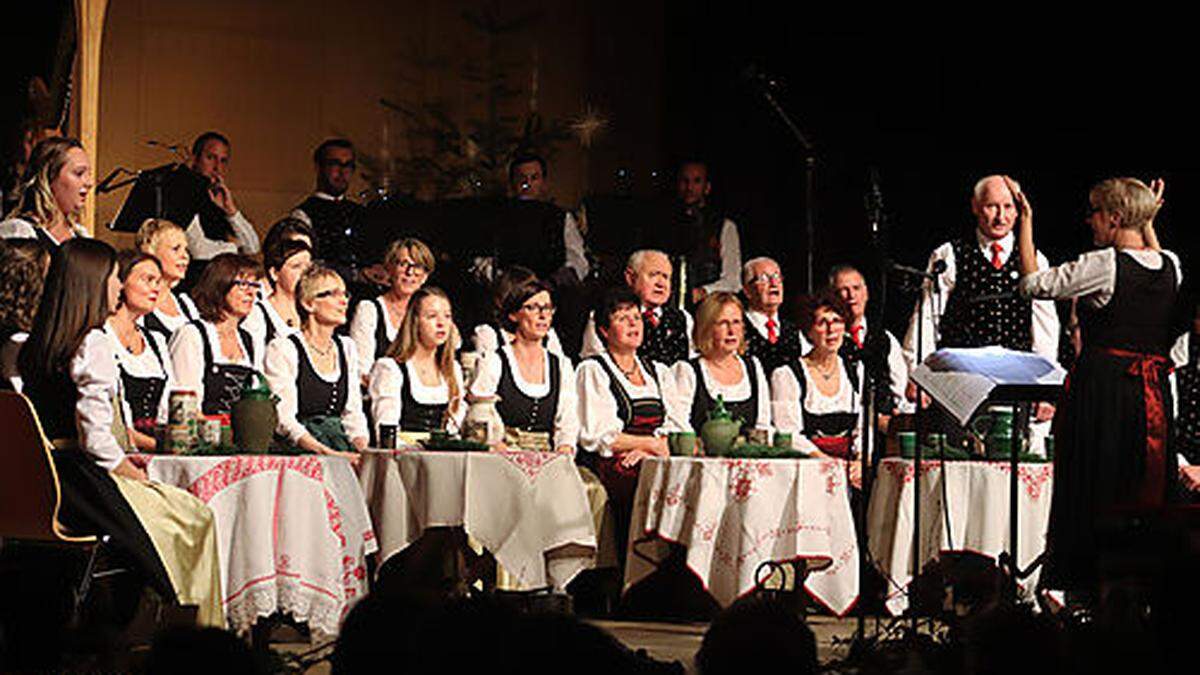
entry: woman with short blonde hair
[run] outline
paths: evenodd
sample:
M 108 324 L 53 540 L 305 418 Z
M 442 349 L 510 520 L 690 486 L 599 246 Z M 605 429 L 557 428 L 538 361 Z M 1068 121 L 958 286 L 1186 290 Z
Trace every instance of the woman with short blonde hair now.
M 684 412 L 681 422 L 697 433 L 708 418 L 718 398 L 722 399 L 725 407 L 742 426 L 742 430 L 755 429 L 769 430 L 771 426 L 770 409 L 770 394 L 764 369 L 756 357 L 744 356 L 746 345 L 743 305 L 736 295 L 728 292 L 717 292 L 707 296 L 697 309 L 693 337 L 700 355 L 689 360 L 677 362 L 672 368 L 675 384 L 675 403 L 673 408 Z
M 362 372 L 368 372 L 376 359 L 382 358 L 397 335 L 397 331 L 405 316 L 410 299 L 427 282 L 435 267 L 435 258 L 429 247 L 420 240 L 412 238 L 402 238 L 391 243 L 384 256 L 384 263 L 391 285 L 387 291 L 376 297 L 361 300 L 356 306 L 350 328 L 350 336 L 354 339 L 359 355 Z
M 184 229 L 170 220 L 159 218 L 149 218 L 144 221 L 135 235 L 134 243 L 137 250 L 156 258 L 161 266 L 163 291 L 159 295 L 156 307 L 142 318 L 142 326 L 169 339 L 173 332 L 185 324 L 199 318 L 199 313 L 192 300 L 187 294 L 174 290 L 185 277 L 191 260 Z

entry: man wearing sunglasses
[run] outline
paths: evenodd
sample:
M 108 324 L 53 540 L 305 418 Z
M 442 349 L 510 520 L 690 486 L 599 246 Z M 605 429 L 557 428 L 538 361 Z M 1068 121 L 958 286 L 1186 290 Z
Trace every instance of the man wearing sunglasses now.
M 352 142 L 343 138 L 332 138 L 324 141 L 314 151 L 313 158 L 316 175 L 316 190 L 292 211 L 291 216 L 310 225 L 316 234 L 316 255 L 348 281 L 357 279 L 356 271 L 363 262 L 361 231 L 365 207 L 345 197 L 356 169 L 356 154 Z

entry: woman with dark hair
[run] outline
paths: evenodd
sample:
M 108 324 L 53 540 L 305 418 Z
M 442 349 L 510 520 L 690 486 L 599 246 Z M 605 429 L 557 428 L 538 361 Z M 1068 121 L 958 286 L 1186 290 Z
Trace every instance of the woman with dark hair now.
M 307 245 L 315 257 L 317 252 L 314 237 L 314 232 L 311 226 L 298 218 L 286 217 L 272 224 L 263 240 L 263 251 L 278 247 L 283 241 L 298 241 Z
M 577 457 L 577 461 L 594 472 L 606 488 L 613 515 L 618 542 L 626 542 L 641 460 L 650 457 L 664 457 L 669 454 L 666 435 L 668 414 L 667 403 L 673 396 L 673 379 L 667 366 L 641 357 L 638 353 L 643 337 L 643 318 L 638 297 L 626 287 L 610 289 L 602 296 L 593 311 L 595 327 L 605 346 L 605 351 L 582 360 L 576 372 L 580 422 L 579 445 L 583 451 Z M 624 563 L 624 548 L 618 547 L 618 557 Z
M 143 222 L 135 236 L 134 245 L 136 250 L 155 257 L 160 265 L 163 287 L 156 306 L 141 319 L 142 325 L 168 339 L 180 327 L 200 317 L 195 305 L 188 295 L 175 290 L 187 275 L 190 263 L 190 257 L 185 229 L 166 219 L 150 218 Z
M 349 332 L 356 345 L 360 361 L 361 372 L 368 373 L 376 359 L 383 358 L 394 341 L 411 299 L 418 290 L 422 288 L 434 270 L 435 258 L 427 245 L 417 239 L 405 238 L 392 242 L 384 256 L 384 264 L 389 276 L 390 288 L 380 296 L 359 301 L 355 309 Z M 450 347 L 457 350 L 458 342 L 457 333 Z
M 733 418 L 740 420 L 743 430 L 752 429 L 771 430 L 770 395 L 764 370 L 756 357 L 744 355 L 746 348 L 744 315 L 741 302 L 735 294 L 719 291 L 706 296 L 697 309 L 692 339 L 701 355 L 690 360 L 677 362 L 672 369 L 675 380 L 676 409 L 689 412 L 685 418 L 690 424 L 690 430 L 699 432 L 720 397 Z
M 1147 185 L 1136 178 L 1112 178 L 1099 182 L 1089 193 L 1088 223 L 1096 250 L 1085 253 L 1073 262 L 1037 271 L 1031 203 L 1013 182 L 1004 179 L 1019 208 L 1020 292 L 1025 296 L 1040 299 L 1076 298 L 1083 344 L 1054 417 L 1055 455 L 1053 494 L 1047 536 L 1047 566 L 1042 578 L 1047 587 L 1069 591 L 1068 602 L 1088 605 L 1097 598 L 1099 582 L 1096 562 L 1103 550 L 1097 524 L 1117 511 L 1153 511 L 1162 507 L 1176 486 L 1176 458 L 1170 447 L 1171 417 L 1169 382 L 1170 321 L 1183 277 L 1177 255 L 1160 248 L 1152 221 L 1161 206 L 1162 182 Z
M 191 294 L 201 318 L 178 329 L 171 338 L 170 349 L 172 363 L 179 388 L 197 392 L 204 415 L 228 415 L 248 381 L 263 370 L 264 347 L 239 325 L 252 308 L 260 284 L 258 280 L 258 265 L 254 259 L 240 254 L 224 253 L 213 258 L 205 268 Z
M 451 304 L 444 292 L 434 287 L 423 287 L 414 293 L 396 337 L 383 357 L 375 361 L 368 378 L 368 393 L 371 401 L 372 419 L 376 425 L 392 425 L 405 432 L 425 432 L 444 428 L 458 429 L 465 416 L 463 373 L 454 358 L 454 345 L 459 339 L 453 319 Z
M 503 345 L 512 344 L 515 335 L 506 325 L 505 317 L 507 312 L 504 306 L 505 300 L 513 289 L 536 280 L 537 276 L 529 269 L 519 266 L 506 268 L 498 277 L 493 286 L 494 322 L 481 324 L 474 328 L 472 342 L 477 353 L 483 356 L 495 351 Z M 561 342 L 555 329 L 552 325 L 541 343 L 549 351 L 565 358 Z
M 488 352 L 482 361 L 469 391 L 475 397 L 500 396 L 495 408 L 506 430 L 506 441 L 521 446 L 573 454 L 578 436 L 578 418 L 574 370 L 569 360 L 543 346 L 550 331 L 555 309 L 549 286 L 540 280 L 532 279 L 508 290 L 501 307 L 501 329 L 513 337 L 497 351 Z
M 276 336 L 286 337 L 300 331 L 301 321 L 297 307 L 296 289 L 298 281 L 313 262 L 312 249 L 300 240 L 283 240 L 264 251 L 264 269 L 272 291 L 267 297 L 256 300 L 250 313 L 242 323 L 242 328 L 249 332 L 258 342 L 268 346 Z
M 31 329 L 42 294 L 44 280 L 50 261 L 50 254 L 46 246 L 36 239 L 0 239 L 0 388 L 21 391 L 21 379 L 17 370 L 17 356 Z
M 265 363 L 266 375 L 272 389 L 279 398 L 278 433 L 286 438 L 290 444 L 304 451 L 343 457 L 357 463 L 359 453 L 368 446 L 368 426 L 363 410 L 360 381 L 354 343 L 347 337 L 335 335 L 335 330 L 346 323 L 348 296 L 344 282 L 334 270 L 314 265 L 304 272 L 296 285 L 296 304 L 302 319 L 302 329 L 297 333 L 275 339 L 268 345 Z
M 37 238 L 52 248 L 74 237 L 89 237 L 88 233 L 77 222 L 94 183 L 91 163 L 77 139 L 53 137 L 40 141 L 34 148 L 19 187 L 20 196 L 17 207 L 0 225 L 0 238 Z
M 158 259 L 145 253 L 127 252 L 118 257 L 118 276 L 122 284 L 119 303 L 103 328 L 117 348 L 115 352 L 122 385 L 123 398 L 130 410 L 130 431 L 135 446 L 141 451 L 156 451 L 156 427 L 167 422 L 169 392 L 174 384 L 166 337 L 139 325 L 141 319 L 154 309 L 161 294 L 170 291 L 163 288 L 161 268 Z
M 793 434 L 793 448 L 816 455 L 825 455 L 841 459 L 853 459 L 859 455 L 862 432 L 862 416 L 858 391 L 862 376 L 860 362 L 851 367 L 839 354 L 851 314 L 845 300 L 830 288 L 803 300 L 800 327 L 813 347 L 808 353 L 777 368 L 771 375 L 772 418 L 778 432 Z M 858 462 L 850 462 L 852 480 L 857 484 L 861 468 Z
M 199 607 L 199 622 L 209 625 L 224 625 L 214 525 L 210 509 L 183 490 L 148 482 L 146 473 L 125 455 L 133 449 L 127 423 L 129 412 L 122 399 L 122 382 L 114 353 L 118 347 L 103 328 L 112 308 L 118 304 L 121 291 L 114 250 L 105 243 L 88 239 L 65 242 L 52 260 L 39 312 L 18 361 L 26 392 L 38 412 L 44 431 L 54 445 L 55 466 L 63 490 L 62 521 L 78 531 L 108 534 L 116 546 L 166 600 Z

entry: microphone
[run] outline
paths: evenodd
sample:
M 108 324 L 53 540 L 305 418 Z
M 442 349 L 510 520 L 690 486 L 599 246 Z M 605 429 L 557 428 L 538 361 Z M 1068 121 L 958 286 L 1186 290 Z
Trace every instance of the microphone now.
M 934 262 L 930 270 L 928 271 L 897 263 L 892 263 L 891 266 L 892 271 L 911 276 L 929 279 L 933 279 L 943 273 L 947 269 L 947 265 L 945 261 L 940 259 Z
M 864 199 L 870 225 L 870 230 L 873 237 L 878 236 L 883 226 L 885 218 L 882 192 L 879 186 L 879 177 L 878 170 L 872 166 L 869 171 L 871 186 Z

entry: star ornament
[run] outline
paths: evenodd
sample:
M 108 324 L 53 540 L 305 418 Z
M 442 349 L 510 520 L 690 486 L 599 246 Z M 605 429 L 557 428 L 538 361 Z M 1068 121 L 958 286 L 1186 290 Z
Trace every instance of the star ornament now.
M 598 111 L 588 105 L 583 114 L 575 118 L 569 126 L 583 148 L 591 148 L 593 141 L 609 126 L 609 120 Z

